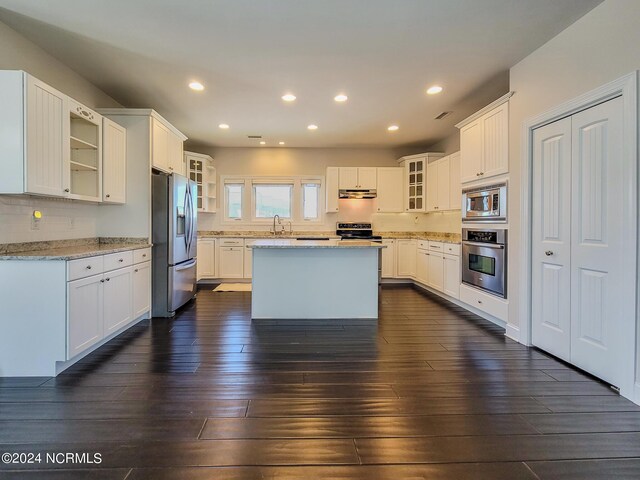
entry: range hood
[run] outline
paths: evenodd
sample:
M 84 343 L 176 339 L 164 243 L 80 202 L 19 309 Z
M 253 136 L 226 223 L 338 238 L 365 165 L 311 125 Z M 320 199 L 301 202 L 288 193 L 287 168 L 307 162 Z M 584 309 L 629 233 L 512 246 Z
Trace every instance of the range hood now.
M 339 199 L 372 199 L 377 197 L 376 189 L 339 189 Z

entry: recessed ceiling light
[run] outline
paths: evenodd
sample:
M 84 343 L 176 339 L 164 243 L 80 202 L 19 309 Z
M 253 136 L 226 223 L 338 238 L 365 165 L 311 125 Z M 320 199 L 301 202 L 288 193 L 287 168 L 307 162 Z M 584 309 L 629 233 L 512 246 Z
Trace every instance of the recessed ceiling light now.
M 335 96 L 334 99 L 337 102 L 343 102 L 347 101 L 348 98 L 347 95 L 343 94 L 339 94 Z
M 436 85 L 433 86 L 427 89 L 426 93 L 430 95 L 438 94 L 438 93 L 442 92 L 443 88 L 443 87 Z
M 279 145 L 283 145 L 286 143 L 284 141 L 280 141 L 279 144 Z
M 228 129 L 230 128 L 228 124 L 222 123 L 220 125 L 219 123 L 219 128 L 222 129 Z
M 196 81 L 192 81 L 194 82 L 189 83 L 189 86 L 192 90 L 197 91 L 203 91 L 204 89 L 204 85 L 201 83 Z
M 267 142 L 263 141 L 258 142 L 261 144 L 259 145 L 266 145 L 266 143 Z
M 399 128 L 399 126 L 397 125 L 392 125 L 387 128 L 388 131 L 397 131 Z
M 318 126 L 314 124 L 311 124 L 306 127 L 310 130 L 317 130 L 318 128 Z
M 287 102 L 294 102 L 292 101 L 296 100 L 296 96 L 290 93 L 289 93 L 287 94 L 286 94 L 281 97 L 282 99 L 283 100 Z

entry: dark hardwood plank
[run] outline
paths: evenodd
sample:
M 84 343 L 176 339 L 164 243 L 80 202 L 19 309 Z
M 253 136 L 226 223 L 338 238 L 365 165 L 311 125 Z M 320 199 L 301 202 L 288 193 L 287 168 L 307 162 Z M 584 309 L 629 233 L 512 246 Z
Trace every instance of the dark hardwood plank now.
M 604 413 L 566 413 L 546 414 L 522 415 L 522 417 L 540 432 L 544 434 L 555 433 L 584 433 L 597 432 L 601 433 L 610 432 L 640 432 L 640 412 L 608 412 Z
M 631 459 L 582 460 L 543 462 L 527 462 L 527 464 L 537 476 L 541 480 L 601 480 L 605 479 L 618 480 L 637 480 L 640 476 L 640 458 L 633 458 Z

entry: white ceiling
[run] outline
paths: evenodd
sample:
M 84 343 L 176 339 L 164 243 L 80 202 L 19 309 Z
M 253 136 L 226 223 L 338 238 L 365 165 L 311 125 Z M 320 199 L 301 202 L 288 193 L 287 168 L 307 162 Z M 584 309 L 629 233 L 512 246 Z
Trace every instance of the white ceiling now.
M 507 91 L 509 68 L 601 2 L 596 0 L 113 0 L 0 0 L 0 21 L 9 24 L 126 106 L 155 108 L 195 143 L 216 146 L 258 146 L 246 135 L 263 135 L 270 146 L 284 140 L 289 147 L 333 147 L 429 145 L 452 133 L 454 124 Z M 438 96 L 425 95 L 425 88 L 438 83 L 446 89 Z M 205 92 L 193 93 L 186 85 L 195 79 L 206 85 Z M 299 97 L 293 104 L 285 104 L 280 97 L 290 91 Z M 350 99 L 344 104 L 336 104 L 332 98 L 343 91 Z M 455 113 L 440 122 L 433 118 L 445 109 Z M 391 134 L 385 127 L 398 123 L 400 130 Z M 305 128 L 312 122 L 320 127 L 313 133 Z M 228 131 L 218 129 L 219 122 L 231 125 Z

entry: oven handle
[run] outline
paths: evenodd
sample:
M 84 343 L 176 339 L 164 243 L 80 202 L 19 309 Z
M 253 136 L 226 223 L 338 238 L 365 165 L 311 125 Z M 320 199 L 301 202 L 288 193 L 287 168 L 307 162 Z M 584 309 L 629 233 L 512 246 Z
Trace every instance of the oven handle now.
M 479 242 L 467 241 L 465 241 L 461 242 L 465 245 L 475 246 L 480 247 L 484 247 L 494 249 L 504 249 L 505 245 L 500 244 L 496 244 Z

